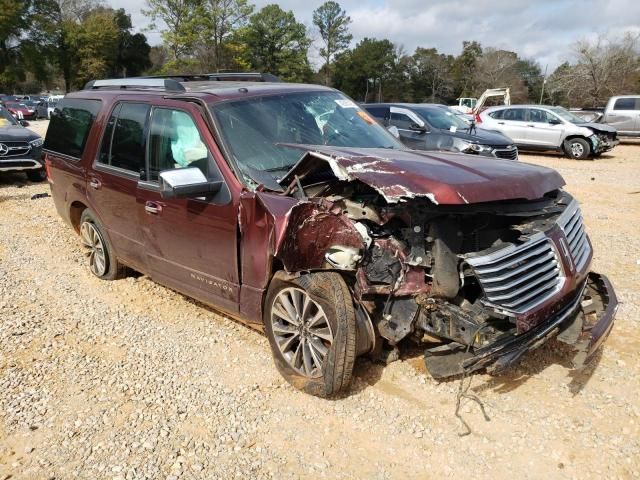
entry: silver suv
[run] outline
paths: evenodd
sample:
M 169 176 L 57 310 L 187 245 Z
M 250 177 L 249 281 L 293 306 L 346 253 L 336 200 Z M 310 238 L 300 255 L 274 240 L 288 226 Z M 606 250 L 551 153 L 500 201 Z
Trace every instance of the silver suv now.
M 571 158 L 580 160 L 598 156 L 607 151 L 611 150 L 618 142 L 616 129 L 608 125 L 596 123 L 591 123 L 571 113 L 563 107 L 535 105 L 492 106 L 479 114 L 483 129 L 499 131 L 511 138 L 520 150 L 551 151 L 563 152 Z
M 605 109 L 603 116 L 599 121 L 614 127 L 617 129 L 620 136 L 640 136 L 640 95 L 626 95 L 624 96 L 616 96 L 610 98 Z

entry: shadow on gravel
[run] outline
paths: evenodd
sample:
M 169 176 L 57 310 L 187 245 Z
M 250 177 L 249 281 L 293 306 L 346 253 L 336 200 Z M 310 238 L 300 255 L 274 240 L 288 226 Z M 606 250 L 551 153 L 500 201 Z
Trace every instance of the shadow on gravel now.
M 46 181 L 34 183 L 29 181 L 26 176 L 26 175 L 20 172 L 0 172 L 0 202 L 11 200 L 23 200 L 31 197 L 31 195 L 26 193 L 22 194 L 9 195 L 3 192 L 4 189 L 11 188 L 21 188 L 33 185 L 41 185 L 43 189 L 42 192 L 49 192 L 50 190 L 48 183 Z

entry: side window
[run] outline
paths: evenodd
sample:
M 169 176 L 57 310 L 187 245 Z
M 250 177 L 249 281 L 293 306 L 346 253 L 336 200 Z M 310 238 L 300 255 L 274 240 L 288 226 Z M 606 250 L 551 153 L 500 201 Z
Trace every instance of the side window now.
M 148 180 L 157 182 L 159 173 L 164 170 L 188 167 L 199 167 L 205 176 L 209 177 L 209 169 L 210 155 L 206 146 L 202 140 L 200 134 L 192 117 L 184 111 L 165 108 L 158 108 L 153 111 L 150 130 L 149 159 Z
M 536 123 L 549 123 L 551 119 L 555 118 L 553 115 L 543 110 L 535 109 L 529 109 L 529 121 Z
M 410 130 L 412 125 L 415 123 L 410 117 L 404 114 L 400 113 L 391 112 L 390 117 L 390 125 L 395 126 L 400 129 Z
M 499 110 L 491 112 L 488 114 L 491 118 L 496 119 L 502 119 L 503 117 L 504 110 Z
M 63 99 L 58 104 L 52 115 L 45 139 L 44 148 L 53 152 L 77 158 L 82 156 L 90 130 L 101 107 L 101 102 L 97 100 L 77 99 Z
M 106 126 L 99 158 L 100 163 L 137 173 L 141 172 L 144 168 L 145 154 L 145 127 L 150 108 L 148 104 L 126 103 L 121 103 L 114 110 Z
M 506 109 L 504 112 L 503 119 L 505 120 L 516 121 L 524 121 L 525 119 L 525 109 L 517 108 L 513 108 L 515 109 Z
M 616 100 L 613 109 L 616 110 L 634 110 L 639 109 L 640 105 L 640 99 L 635 98 L 631 97 L 632 98 L 620 98 Z
M 366 108 L 367 113 L 368 112 L 374 117 L 379 120 L 383 121 L 389 119 L 390 111 L 389 107 L 370 107 Z

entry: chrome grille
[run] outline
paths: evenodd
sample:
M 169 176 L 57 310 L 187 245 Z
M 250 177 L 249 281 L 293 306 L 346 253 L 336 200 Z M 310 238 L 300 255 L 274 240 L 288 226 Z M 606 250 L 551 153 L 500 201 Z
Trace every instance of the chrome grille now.
M 518 159 L 518 150 L 516 146 L 512 146 L 505 148 L 494 148 L 493 153 L 498 158 L 514 160 Z
M 28 142 L 5 141 L 1 141 L 0 143 L 4 145 L 4 148 L 0 147 L 0 157 L 12 157 L 23 156 L 29 153 L 31 149 L 31 147 Z
M 588 259 L 591 252 L 591 246 L 584 227 L 582 215 L 578 203 L 574 200 L 564 211 L 558 220 L 558 224 L 563 231 L 566 237 L 570 253 L 573 259 L 577 271 L 581 271 L 584 267 Z
M 564 281 L 557 255 L 551 241 L 543 234 L 536 234 L 528 241 L 521 245 L 513 245 L 484 256 L 467 258 L 467 262 L 473 269 L 486 297 L 486 303 L 510 312 L 517 313 L 528 311 L 546 300 L 560 290 Z

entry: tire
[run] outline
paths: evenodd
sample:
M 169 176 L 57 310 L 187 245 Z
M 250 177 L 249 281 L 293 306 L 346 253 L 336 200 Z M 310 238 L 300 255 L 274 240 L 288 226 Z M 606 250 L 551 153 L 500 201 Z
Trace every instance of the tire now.
M 265 332 L 268 338 L 276 366 L 283 377 L 294 387 L 314 396 L 327 397 L 346 389 L 350 385 L 356 354 L 356 322 L 351 293 L 341 276 L 334 272 L 319 272 L 303 275 L 291 281 L 284 281 L 276 278 L 272 281 L 267 294 L 264 312 Z M 300 317 L 288 314 L 292 310 L 298 313 L 303 310 L 303 321 L 296 324 Z M 306 308 L 295 308 L 297 298 L 297 305 L 302 306 L 307 298 Z
M 35 183 L 44 181 L 48 177 L 46 176 L 46 172 L 43 168 L 38 170 L 29 170 L 25 172 L 27 177 L 30 181 Z
M 565 152 L 568 157 L 578 160 L 582 160 L 587 159 L 590 155 L 591 151 L 591 147 L 588 141 L 582 138 L 573 138 L 565 141 Z
M 81 215 L 80 224 L 80 234 L 81 240 L 88 252 L 89 264 L 90 271 L 99 278 L 105 280 L 114 280 L 125 277 L 127 273 L 127 268 L 118 261 L 112 246 L 104 233 L 104 229 L 95 216 L 89 209 L 85 209 Z

